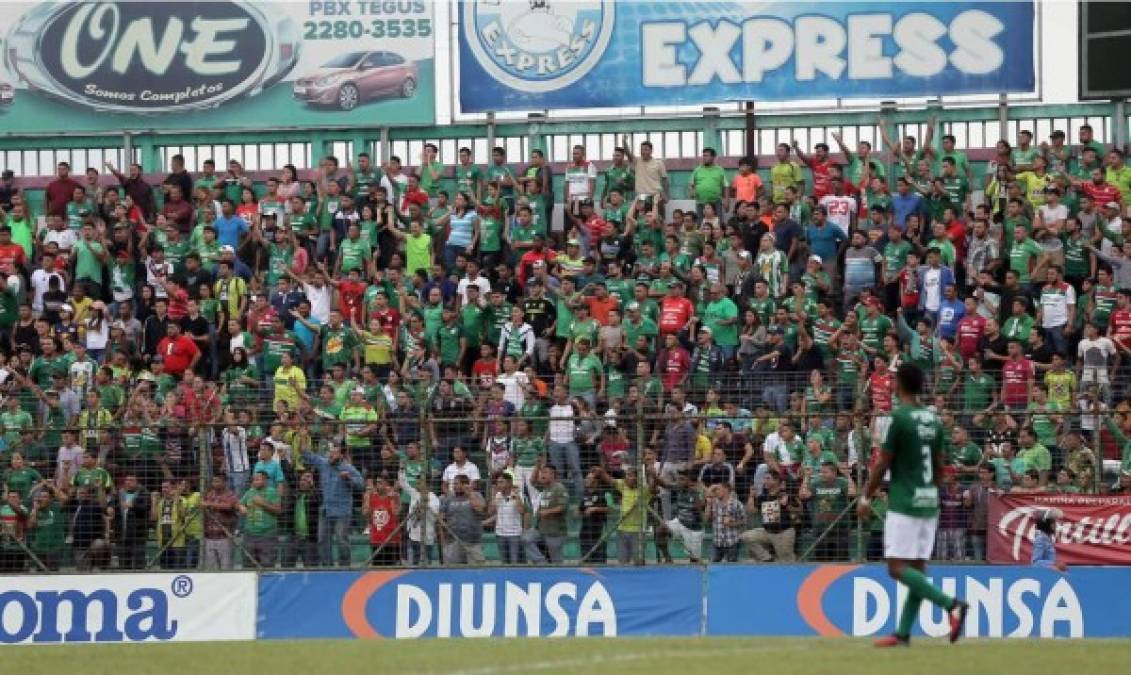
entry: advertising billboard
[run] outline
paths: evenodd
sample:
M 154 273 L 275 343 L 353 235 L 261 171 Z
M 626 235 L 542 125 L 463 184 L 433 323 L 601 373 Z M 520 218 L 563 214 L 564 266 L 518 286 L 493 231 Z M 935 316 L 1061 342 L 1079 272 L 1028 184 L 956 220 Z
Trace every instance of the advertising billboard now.
M 7 134 L 135 129 L 222 129 L 290 127 L 334 127 L 431 123 L 434 119 L 434 29 L 432 3 L 421 0 L 358 2 L 262 2 L 236 0 L 181 2 L 4 2 L 0 25 L 4 56 L 0 64 L 0 125 Z
M 1025 564 L 1030 561 L 1036 524 L 1045 510 L 1054 509 L 1060 512 L 1053 538 L 1059 560 L 1071 565 L 1131 565 L 1131 496 L 1124 495 L 1040 494 L 1005 494 L 992 496 L 989 506 L 987 538 L 987 556 L 990 562 L 1002 564 Z
M 266 639 L 325 638 L 367 638 L 532 637 L 643 635 L 693 636 L 701 632 L 702 572 L 697 568 L 615 569 L 556 568 L 503 568 L 475 570 L 410 570 L 369 572 L 277 573 L 260 576 L 258 638 Z
M 237 573 L 19 576 L 0 577 L 0 644 L 27 644 L 200 641 L 253 639 L 255 635 L 257 578 L 254 573 Z
M 1033 91 L 1035 86 L 1034 53 L 1034 2 L 998 2 L 895 3 L 891 2 L 730 2 L 690 3 L 602 0 L 469 0 L 459 3 L 460 99 L 463 111 L 696 104 L 714 101 L 901 97 Z
M 714 566 L 708 570 L 707 635 L 848 636 L 859 637 L 892 634 L 908 590 L 889 577 L 885 567 L 878 565 L 784 565 L 780 566 Z M 1131 634 L 1131 607 L 1112 591 L 1125 583 L 1126 568 L 1095 567 L 1072 569 L 1066 575 L 1047 568 L 931 565 L 927 575 L 948 594 L 962 597 L 971 607 L 964 630 L 967 637 L 1049 638 L 1054 637 L 1124 637 Z M 949 633 L 949 623 L 944 611 L 923 602 L 913 633 L 937 638 Z

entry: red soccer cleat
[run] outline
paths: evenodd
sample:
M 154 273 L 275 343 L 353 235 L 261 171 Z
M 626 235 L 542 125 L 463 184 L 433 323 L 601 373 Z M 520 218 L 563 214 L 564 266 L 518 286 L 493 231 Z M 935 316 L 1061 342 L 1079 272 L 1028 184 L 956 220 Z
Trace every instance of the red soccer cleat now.
M 963 628 L 969 608 L 969 604 L 957 599 L 955 604 L 948 613 L 951 630 L 949 636 L 949 642 L 956 643 L 961 636 Z
M 895 635 L 891 635 L 877 639 L 874 643 L 874 646 L 878 648 L 903 647 L 909 647 L 909 638 L 902 637 Z

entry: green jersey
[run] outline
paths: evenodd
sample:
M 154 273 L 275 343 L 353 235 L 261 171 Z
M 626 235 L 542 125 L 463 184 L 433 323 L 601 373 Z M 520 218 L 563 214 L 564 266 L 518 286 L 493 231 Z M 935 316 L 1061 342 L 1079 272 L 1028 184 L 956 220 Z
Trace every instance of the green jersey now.
M 487 321 L 486 310 L 475 304 L 469 304 L 463 306 L 460 312 L 460 320 L 462 336 L 466 338 L 468 348 L 478 349 L 485 333 Z
M 365 262 L 373 254 L 369 245 L 359 237 L 356 241 L 348 238 L 339 243 L 340 253 L 340 261 L 341 271 L 343 274 L 352 270 L 364 270 Z
M 1044 249 L 1034 240 L 1027 238 L 1023 241 L 1014 243 L 1009 250 L 1009 258 L 1010 268 L 1018 274 L 1019 281 L 1024 284 L 1030 282 L 1030 271 L 1032 263 L 1044 254 Z
M 618 191 L 625 197 L 627 202 L 631 198 L 635 180 L 635 177 L 630 167 L 626 166 L 620 167 L 612 165 L 605 171 L 604 178 L 604 186 L 603 197 L 607 198 L 610 192 L 614 190 Z
M 986 409 L 992 400 L 992 395 L 997 383 L 992 376 L 984 372 L 978 374 L 968 373 L 963 382 L 962 393 L 963 411 L 978 411 Z
M 350 447 L 367 447 L 372 440 L 363 433 L 367 427 L 379 421 L 379 415 L 376 410 L 368 406 L 347 405 L 339 412 L 339 420 L 345 423 L 346 445 Z
M 279 495 L 274 487 L 249 488 L 241 500 L 241 504 L 247 508 L 247 512 L 244 529 L 246 534 L 253 536 L 273 536 L 277 533 L 278 516 L 262 506 L 253 503 L 254 499 L 258 497 L 268 504 L 273 505 L 279 505 L 280 501 Z
M 353 330 L 343 325 L 335 329 L 324 323 L 320 330 L 322 349 L 322 359 L 324 370 L 329 371 L 333 365 L 342 364 L 349 366 L 358 343 L 357 338 Z
M 936 413 L 924 407 L 916 405 L 901 405 L 892 411 L 890 427 L 883 445 L 883 452 L 891 456 L 889 499 L 889 511 L 919 518 L 932 518 L 938 515 L 938 491 L 935 472 L 935 462 L 942 452 L 942 425 Z
M 577 353 L 572 353 L 567 361 L 566 371 L 570 394 L 583 394 L 595 390 L 601 373 L 603 373 L 603 367 L 600 360 L 590 352 L 583 357 Z
M 859 324 L 861 332 L 863 345 L 877 351 L 881 350 L 883 337 L 892 330 L 893 324 L 890 318 L 882 314 L 878 314 L 875 318 L 867 317 L 859 320 Z
M 483 179 L 483 175 L 479 167 L 473 164 L 468 165 L 458 164 L 455 169 L 455 173 L 457 190 L 474 196 L 478 194 L 478 188 Z
M 837 524 L 839 515 L 848 507 L 848 480 L 841 476 L 836 476 L 831 483 L 819 478 L 811 478 L 808 485 L 812 495 L 812 513 L 814 522 L 826 525 L 832 525 Z M 839 522 L 839 527 L 844 527 L 847 521 L 842 518 Z
M 441 365 L 454 365 L 458 363 L 460 352 L 460 344 L 463 334 L 460 323 L 444 323 L 437 328 L 435 339 L 439 353 Z
M 524 468 L 531 468 L 537 465 L 538 461 L 545 453 L 545 446 L 544 439 L 540 437 L 530 436 L 525 437 L 516 437 L 512 439 L 512 453 L 515 458 L 515 462 L 516 466 Z

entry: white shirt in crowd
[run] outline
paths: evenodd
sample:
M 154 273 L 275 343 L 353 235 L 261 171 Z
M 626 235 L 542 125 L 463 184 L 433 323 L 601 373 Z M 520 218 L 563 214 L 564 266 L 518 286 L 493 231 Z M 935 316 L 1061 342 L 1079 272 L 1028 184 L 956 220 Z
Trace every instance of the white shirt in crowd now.
M 442 475 L 442 479 L 446 490 L 450 489 L 451 482 L 458 476 L 466 476 L 469 480 L 471 484 L 471 489 L 474 490 L 480 478 L 480 473 L 478 467 L 470 461 L 465 460 L 462 465 L 453 462 L 446 467 Z
M 520 536 L 522 532 L 522 514 L 519 508 L 521 497 L 513 489 L 511 494 L 505 497 L 501 492 L 494 495 L 496 519 L 495 524 L 495 535 L 500 536 Z
M 307 283 L 303 283 L 302 286 L 307 299 L 311 305 L 311 316 L 318 320 L 319 323 L 327 323 L 331 307 L 332 289 L 330 285 L 326 284 L 319 288 Z
M 548 426 L 549 442 L 554 443 L 574 443 L 576 435 L 576 429 L 574 421 L 575 412 L 571 403 L 561 404 L 556 404 L 550 407 L 549 412 L 550 421 Z
M 515 371 L 513 374 L 503 373 L 496 377 L 496 382 L 504 386 L 504 400 L 511 403 L 515 407 L 516 411 L 521 410 L 524 405 L 525 399 L 525 387 L 529 386 L 529 379 L 525 373 L 521 371 Z
M 37 315 L 43 312 L 44 308 L 43 299 L 44 294 L 49 290 L 50 279 L 53 277 L 59 279 L 59 289 L 65 292 L 67 290 L 65 281 L 62 275 L 57 272 L 49 271 L 41 268 L 36 270 L 31 274 L 30 282 L 33 293 L 32 300 L 32 310 Z
M 472 285 L 478 286 L 480 292 L 479 299 L 481 304 L 484 303 L 488 295 L 491 291 L 490 281 L 482 275 L 477 275 L 476 280 L 471 280 L 467 277 L 462 278 L 459 282 L 457 288 L 457 292 L 461 299 L 463 304 L 468 304 L 467 288 Z

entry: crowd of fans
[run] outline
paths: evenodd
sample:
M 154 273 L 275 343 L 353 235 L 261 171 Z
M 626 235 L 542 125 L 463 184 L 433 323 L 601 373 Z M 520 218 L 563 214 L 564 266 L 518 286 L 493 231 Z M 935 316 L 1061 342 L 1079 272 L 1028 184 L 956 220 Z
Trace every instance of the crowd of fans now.
M 780 145 L 769 168 L 748 157 L 727 171 L 708 147 L 679 195 L 650 143 L 618 146 L 611 164 L 598 168 L 578 145 L 559 180 L 539 150 L 519 168 L 497 147 L 484 167 L 463 147 L 454 166 L 442 165 L 430 143 L 418 168 L 325 156 L 312 176 L 290 167 L 255 185 L 237 161 L 191 175 L 178 155 L 161 185 L 149 184 L 141 166 L 90 168 L 77 178 L 65 162 L 38 199 L 7 171 L 0 183 L 0 377 L 4 499 L 0 511 L 0 561 L 5 569 L 281 566 L 355 564 L 353 537 L 369 539 L 368 564 L 528 562 L 640 560 L 650 534 L 658 560 L 670 560 L 673 537 L 692 561 L 791 560 L 810 548 L 819 560 L 878 554 L 879 521 L 856 524 L 846 508 L 884 435 L 895 367 L 908 360 L 930 372 L 931 400 L 949 429 L 938 557 L 983 558 L 988 496 L 992 491 L 1131 492 L 1131 379 L 1117 374 L 1131 347 L 1131 229 L 1121 219 L 1131 205 L 1131 168 L 1082 126 L 1075 146 L 1059 130 L 1039 145 L 1023 130 L 1015 146 L 1000 140 L 982 181 L 951 135 L 934 144 L 932 121 L 923 140 L 888 137 L 883 159 L 863 140 L 855 149 Z M 557 202 L 564 205 L 564 227 L 550 227 Z M 672 209 L 685 196 L 695 208 Z

